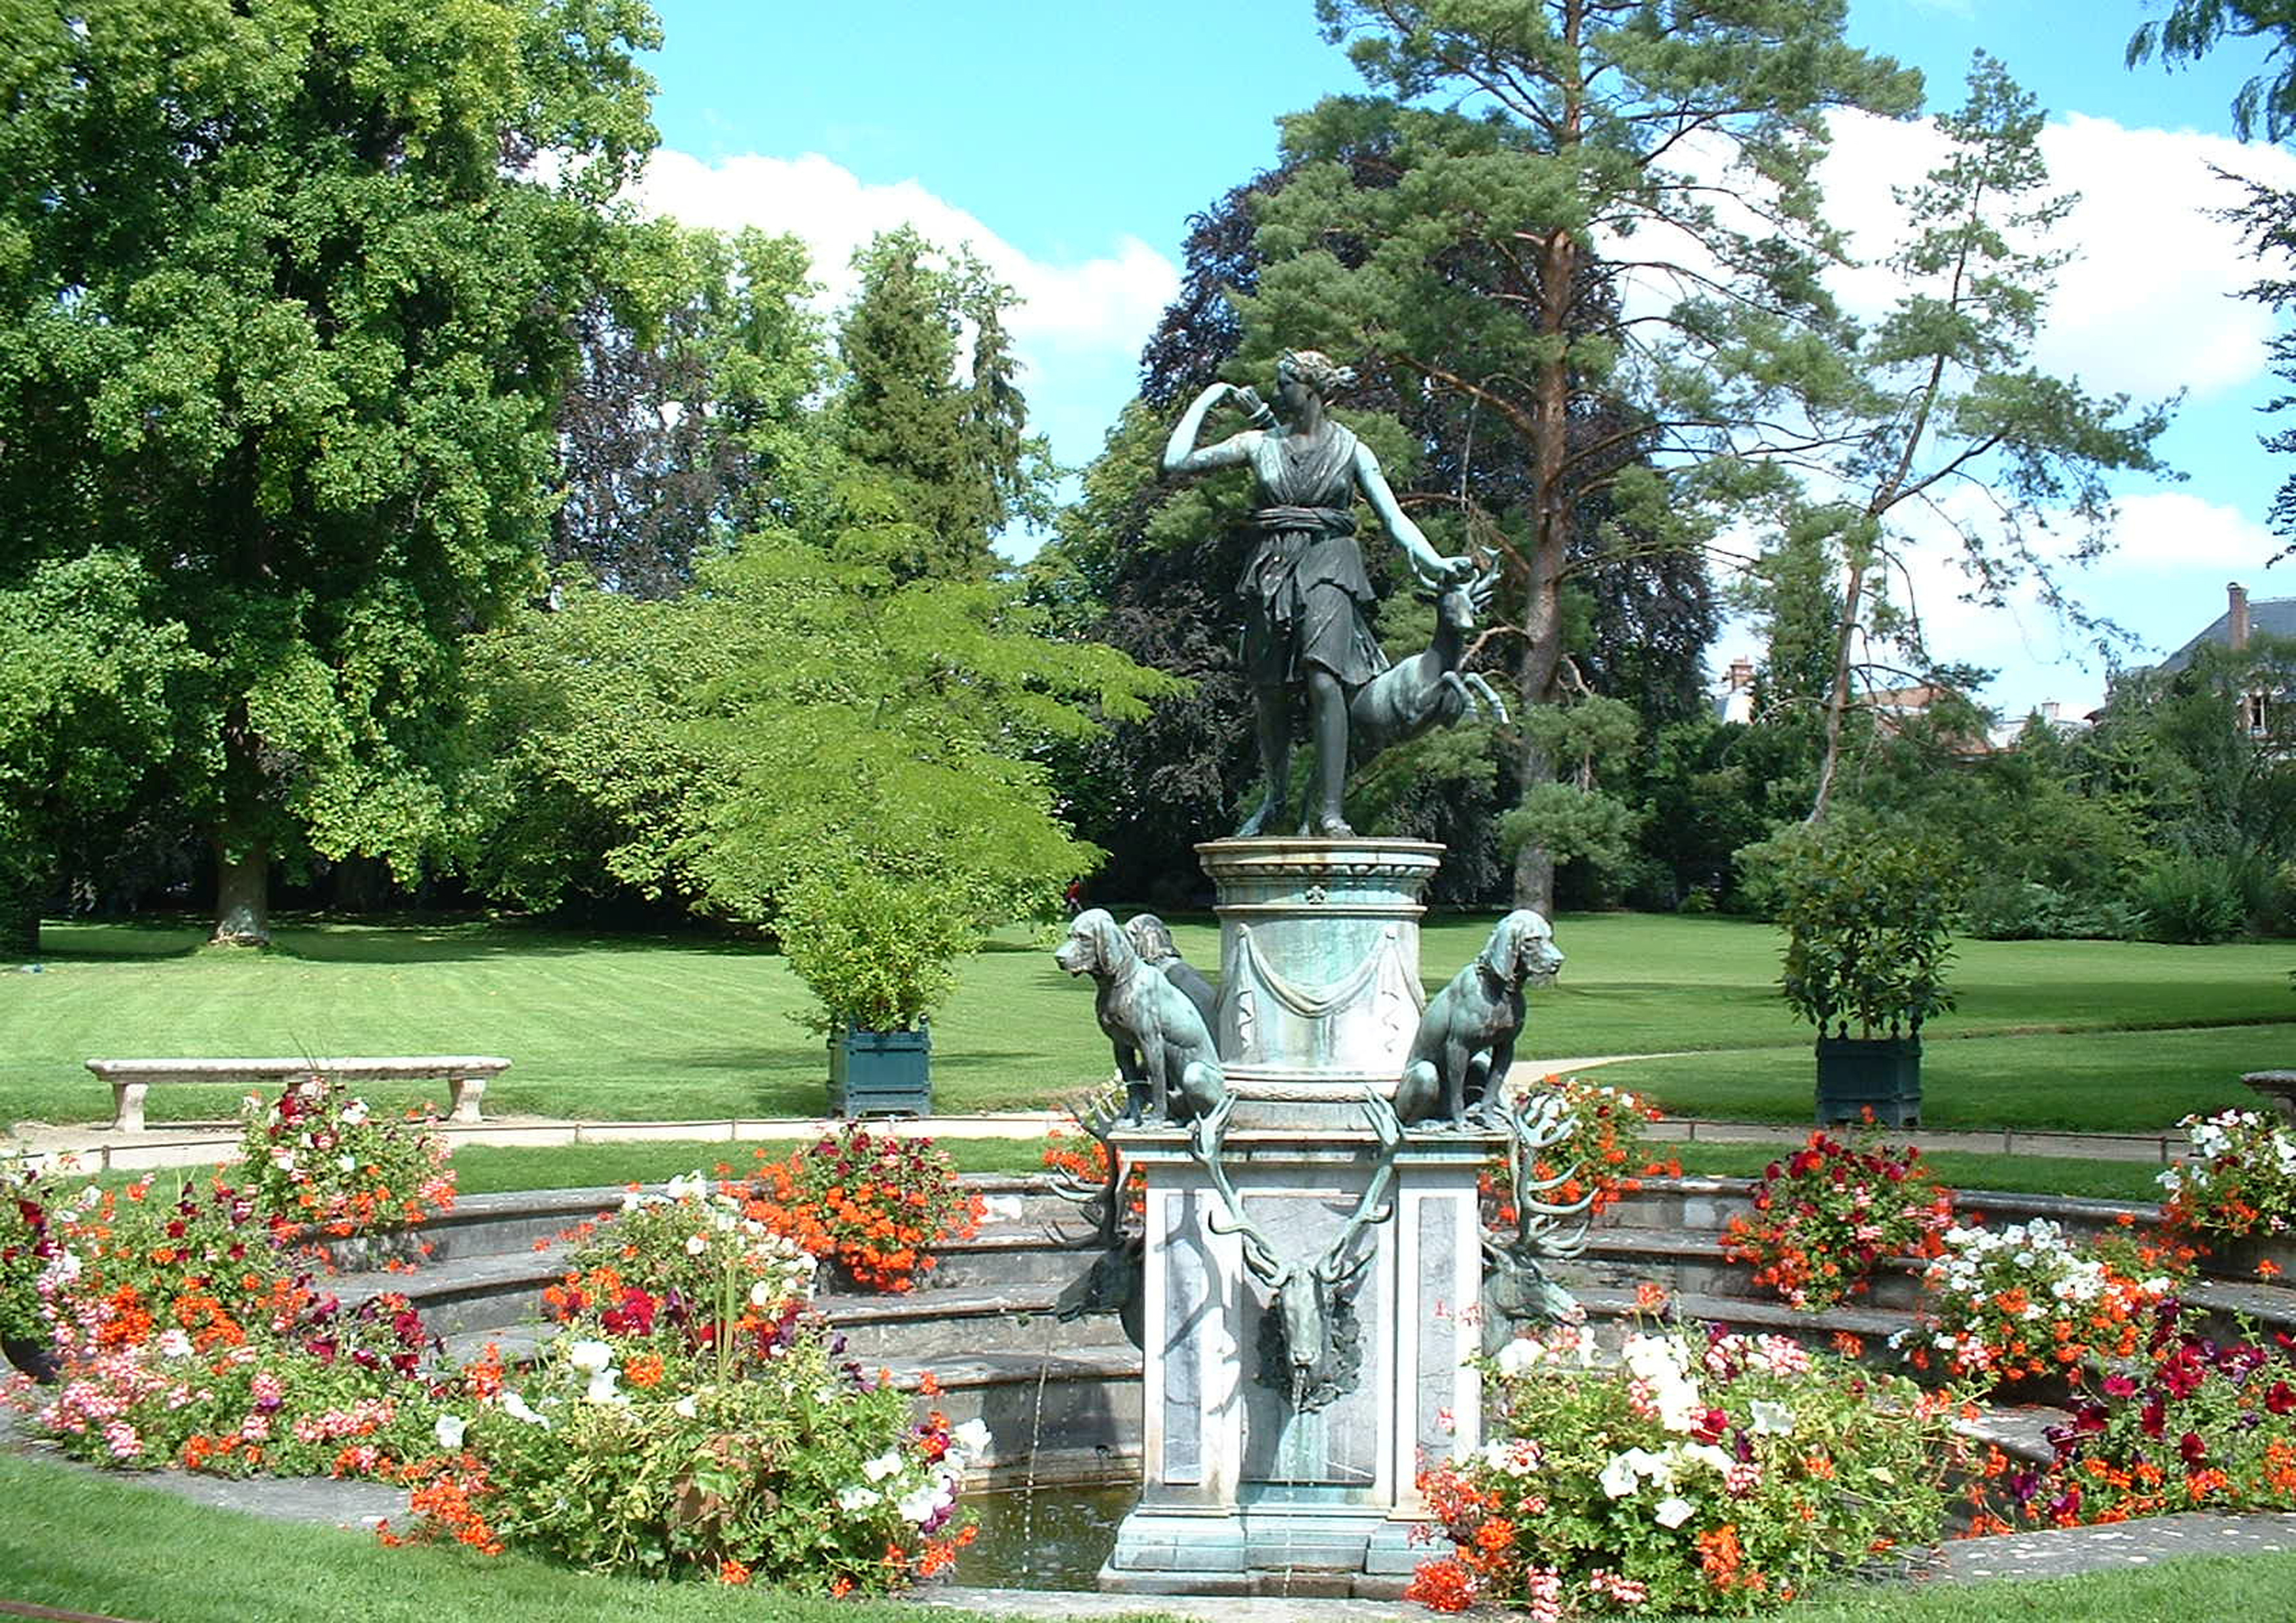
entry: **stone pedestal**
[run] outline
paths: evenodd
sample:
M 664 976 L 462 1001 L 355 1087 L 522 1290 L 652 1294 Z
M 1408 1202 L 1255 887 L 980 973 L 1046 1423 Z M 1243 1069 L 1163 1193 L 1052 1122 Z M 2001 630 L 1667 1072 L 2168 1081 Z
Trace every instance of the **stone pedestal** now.
M 1351 1117 L 1367 1085 L 1391 1095 L 1426 1000 L 1418 973 L 1422 898 L 1444 848 L 1423 841 L 1300 839 L 1220 840 L 1196 847 L 1205 872 L 1216 882 L 1221 931 L 1221 982 L 1218 1040 L 1230 1089 L 1246 1102 L 1340 1107 Z M 1244 1120 L 1314 1120 L 1332 1114 L 1325 1110 L 1247 1111 Z
M 1240 1235 L 1224 1232 L 1225 1201 L 1187 1152 L 1185 1134 L 1170 1130 L 1124 1135 L 1121 1148 L 1147 1175 L 1143 1495 L 1102 1574 L 1103 1587 L 1140 1593 L 1398 1594 L 1428 1551 L 1408 1538 L 1425 1515 L 1414 1486 L 1422 1464 L 1479 1438 L 1480 1381 L 1464 1364 L 1476 1349 L 1481 1266 L 1476 1179 L 1490 1146 L 1480 1135 L 1409 1143 L 1397 1156 L 1391 1217 L 1364 1233 L 1358 1245 L 1371 1255 L 1340 1320 L 1354 1367 L 1322 1406 L 1293 1411 L 1267 1290 L 1244 1268 Z M 1340 1236 L 1375 1167 L 1379 1145 L 1370 1132 L 1261 1130 L 1232 1135 L 1223 1167 L 1249 1216 L 1287 1259 L 1309 1264 Z
M 1385 1219 L 1358 1230 L 1346 1255 L 1368 1258 L 1333 1316 L 1339 1352 L 1331 1381 L 1296 1407 L 1269 1290 L 1249 1267 L 1229 1203 L 1178 1127 L 1119 1133 L 1111 1142 L 1145 1176 L 1144 1491 L 1100 1577 L 1104 1588 L 1144 1594 L 1398 1594 L 1428 1550 L 1409 1538 L 1427 1520 L 1414 1484 L 1424 1463 L 1480 1441 L 1480 1382 L 1464 1363 L 1478 1348 L 1481 1263 L 1477 1177 L 1496 1141 L 1483 1135 L 1418 1134 L 1395 1152 Z M 1230 1193 L 1281 1262 L 1309 1268 L 1345 1239 L 1384 1156 L 1365 1111 L 1366 1089 L 1391 1095 L 1425 1000 L 1417 975 L 1419 901 L 1442 848 L 1408 841 L 1257 840 L 1216 841 L 1198 848 L 1219 890 L 1223 971 L 1218 1041 L 1235 1105 L 1219 1159 Z

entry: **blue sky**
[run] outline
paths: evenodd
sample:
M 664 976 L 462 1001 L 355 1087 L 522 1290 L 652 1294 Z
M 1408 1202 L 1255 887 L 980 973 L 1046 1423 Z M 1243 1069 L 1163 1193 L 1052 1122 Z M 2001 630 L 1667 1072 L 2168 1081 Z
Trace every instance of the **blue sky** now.
M 807 236 L 834 300 L 849 245 L 905 217 L 940 241 L 965 237 L 1029 302 L 1015 325 L 1034 414 L 1064 463 L 1086 462 L 1132 389 L 1138 349 L 1171 289 L 1188 217 L 1273 160 L 1278 116 L 1360 86 L 1343 53 L 1317 37 L 1311 0 L 1162 0 L 1158 4 L 1030 5 L 964 0 L 853 0 L 807 8 L 736 0 L 657 0 L 668 43 L 652 62 L 663 148 L 653 167 L 649 201 L 698 224 L 755 223 Z M 2136 661 L 2177 646 L 2223 610 L 2226 581 L 2243 579 L 2257 596 L 2296 595 L 2296 563 L 2267 573 L 2269 498 L 2296 462 L 2267 456 L 2254 443 L 2276 382 L 2262 369 L 2268 320 L 2230 296 L 2249 276 L 2230 235 L 2198 211 L 2233 194 L 2207 173 L 2210 162 L 2296 186 L 2296 156 L 2231 143 L 2227 103 L 2262 53 L 2236 44 L 2197 69 L 2123 68 L 2127 36 L 2159 0 L 1853 0 L 1849 38 L 1924 70 L 1931 108 L 1956 105 L 1972 51 L 1987 48 L 2052 112 L 2046 149 L 2059 185 L 2086 198 L 2066 234 L 2087 255 L 2066 272 L 2039 358 L 2097 387 L 2148 397 L 2183 388 L 2187 399 L 2161 449 L 2186 482 L 2136 481 L 2124 488 L 2120 543 L 2110 562 L 2070 578 L 2076 594 L 2140 635 Z M 2015 713 L 2048 699 L 2079 710 L 2102 697 L 2103 665 L 2030 605 L 2005 616 L 1963 609 L 1942 575 L 1920 583 L 1933 639 L 1949 654 L 2003 670 L 1986 698 Z M 1842 213 L 1848 218 L 1921 168 L 1919 141 L 1903 130 L 1838 130 Z M 1745 641 L 1734 634 L 1711 654 L 1718 668 Z

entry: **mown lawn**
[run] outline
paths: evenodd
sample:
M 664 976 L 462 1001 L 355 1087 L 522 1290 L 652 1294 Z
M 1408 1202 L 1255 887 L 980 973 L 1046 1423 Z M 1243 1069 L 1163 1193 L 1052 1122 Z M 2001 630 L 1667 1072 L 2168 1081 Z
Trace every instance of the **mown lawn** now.
M 81 1062 L 97 1055 L 498 1053 L 515 1062 L 488 1094 L 491 1111 L 601 1119 L 813 1115 L 823 1106 L 826 1066 L 821 1042 L 797 1023 L 808 1000 L 777 955 L 705 936 L 615 936 L 561 930 L 519 921 L 287 922 L 276 950 L 261 954 L 205 948 L 197 922 L 47 925 L 40 973 L 0 972 L 0 1119 L 101 1120 L 110 1100 Z M 2187 1111 L 2246 1100 L 2239 1072 L 2296 1061 L 2296 1001 L 2286 982 L 2296 944 L 2239 943 L 2200 949 L 2128 943 L 1963 943 L 1953 978 L 1962 1006 L 1930 1028 L 1925 1119 L 1932 1125 L 2157 1129 Z M 1774 992 L 1779 939 L 1770 927 L 1730 919 L 1599 914 L 1565 916 L 1556 931 L 1569 961 L 1558 983 L 1535 996 L 1521 1052 L 1530 1060 L 1697 1051 L 1695 1059 L 1645 1061 L 1615 1073 L 1676 1113 L 1795 1121 L 1807 1115 L 1813 1086 L 1808 1031 L 1792 1021 Z M 1013 930 L 963 968 L 958 992 L 934 1023 L 937 1104 L 948 1112 L 1043 1106 L 1107 1074 L 1109 1058 L 1092 1016 L 1090 987 L 1057 971 L 1045 940 Z M 1490 917 L 1434 917 L 1423 929 L 1423 976 L 1439 986 L 1482 945 Z M 155 1089 L 154 1121 L 228 1114 L 226 1089 Z M 1174 920 L 1183 953 L 1207 970 L 1217 968 L 1217 925 L 1204 916 Z M 371 1090 L 392 1107 L 414 1097 Z
M 572 1623 L 920 1623 L 928 1619 L 972 1623 L 980 1614 L 887 1603 L 831 1603 L 710 1584 L 661 1585 L 567 1570 L 513 1554 L 490 1560 L 458 1547 L 384 1549 L 367 1533 L 268 1522 L 241 1512 L 201 1506 L 146 1486 L 0 1453 L 0 1600 L 164 1623 L 307 1623 L 313 1619 L 359 1619 L 361 1623 L 491 1623 L 526 1619 Z M 2021 1619 L 2127 1623 L 2191 1623 L 2194 1619 L 2283 1619 L 2296 1588 L 2296 1553 L 2195 1560 L 2072 1578 L 1923 1587 L 1842 1585 L 1782 1614 L 1792 1623 L 1988 1623 Z M 1159 1616 L 1144 1599 L 1136 1623 Z

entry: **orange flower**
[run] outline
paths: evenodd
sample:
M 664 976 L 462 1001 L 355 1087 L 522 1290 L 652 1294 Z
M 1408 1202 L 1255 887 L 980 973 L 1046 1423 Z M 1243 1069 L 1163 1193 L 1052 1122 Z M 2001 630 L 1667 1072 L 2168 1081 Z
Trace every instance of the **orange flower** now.
M 718 1575 L 719 1581 L 730 1585 L 745 1585 L 750 1581 L 751 1574 L 750 1569 L 734 1558 L 727 1557 L 721 1561 Z

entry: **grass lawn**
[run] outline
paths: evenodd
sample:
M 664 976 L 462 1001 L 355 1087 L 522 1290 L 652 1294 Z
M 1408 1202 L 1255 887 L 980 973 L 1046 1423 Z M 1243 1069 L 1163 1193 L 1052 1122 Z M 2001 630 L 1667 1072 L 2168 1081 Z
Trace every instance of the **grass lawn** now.
M 656 1585 L 570 1570 L 515 1555 L 488 1559 L 458 1547 L 387 1550 L 365 1533 L 273 1523 L 240 1512 L 199 1506 L 157 1489 L 59 1464 L 0 1454 L 0 1600 L 168 1623 L 305 1623 L 310 1619 L 360 1619 L 361 1623 L 492 1623 L 498 1619 L 549 1619 L 549 1623 L 702 1623 L 718 1619 L 770 1623 L 917 1623 L 926 1617 L 970 1623 L 978 1614 L 880 1603 L 831 1603 L 705 1584 Z M 2196 1619 L 2284 1617 L 2296 1586 L 2296 1554 L 2196 1560 L 2078 1578 L 1913 1588 L 1844 1586 L 1783 1614 L 1796 1623 L 1988 1623 L 2022 1619 L 2130 1623 L 2188 1623 Z M 1137 1619 L 1154 1618 L 1153 1601 L 1143 1600 Z
M 41 973 L 0 973 L 0 1119 L 102 1120 L 109 1094 L 81 1066 L 88 1056 L 493 1053 L 514 1061 L 487 1096 L 491 1111 L 603 1119 L 809 1115 L 822 1108 L 827 1069 L 822 1044 L 792 1020 L 808 1001 L 777 955 L 702 936 L 605 937 L 511 921 L 284 922 L 278 949 L 261 954 L 204 947 L 199 922 L 47 925 Z M 2189 1110 L 2248 1101 L 2237 1074 L 2296 1060 L 2296 1004 L 2285 980 L 2296 944 L 2239 943 L 2200 949 L 2128 943 L 1964 943 L 1953 974 L 1962 1007 L 1930 1028 L 1927 1119 L 1936 1125 L 2161 1128 Z M 1556 934 L 1570 962 L 1557 985 L 1536 994 L 1520 1052 L 1529 1059 L 1700 1050 L 1697 1059 L 1645 1062 L 1616 1073 L 1675 1113 L 1796 1120 L 1807 1115 L 1813 1086 L 1809 1033 L 1792 1021 L 1775 993 L 1779 938 L 1770 927 L 1729 919 L 1595 914 L 1564 917 Z M 963 968 L 958 992 L 934 1022 L 936 1104 L 950 1112 L 1044 1105 L 1107 1074 L 1110 1056 L 1093 1021 L 1090 988 L 1059 972 L 1045 942 L 1010 930 Z M 1480 948 L 1492 922 L 1488 915 L 1433 917 L 1423 928 L 1423 973 L 1438 986 Z M 229 1090 L 178 1086 L 152 1092 L 153 1121 L 228 1114 Z M 1217 966 L 1217 925 L 1201 915 L 1174 921 L 1182 952 L 1207 970 Z M 373 1089 L 376 1102 L 395 1108 L 422 1091 Z

